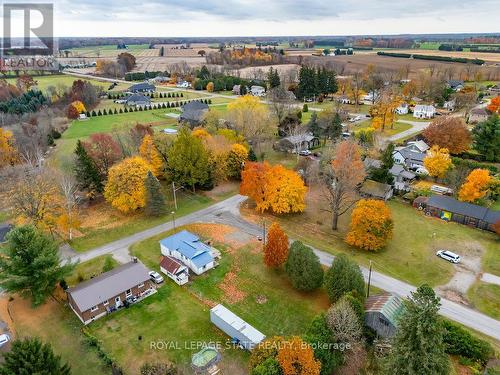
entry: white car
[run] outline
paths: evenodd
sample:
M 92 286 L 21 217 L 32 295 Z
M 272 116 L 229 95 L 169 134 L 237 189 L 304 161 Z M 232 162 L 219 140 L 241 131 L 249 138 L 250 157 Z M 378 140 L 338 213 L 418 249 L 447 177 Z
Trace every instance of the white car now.
M 450 262 L 456 264 L 460 262 L 461 260 L 460 256 L 450 251 L 446 250 L 438 250 L 436 253 L 437 256 Z
M 303 150 L 299 152 L 299 155 L 304 156 L 308 156 L 312 154 L 310 150 Z
M 164 279 L 158 272 L 154 271 L 150 271 L 149 274 L 151 280 L 157 284 L 163 283 Z
M 10 341 L 10 336 L 7 334 L 1 334 L 0 337 L 0 347 L 4 346 L 6 344 Z
M 418 175 L 425 176 L 429 174 L 428 170 L 424 167 L 420 166 L 422 167 L 418 167 L 415 171 L 416 174 Z

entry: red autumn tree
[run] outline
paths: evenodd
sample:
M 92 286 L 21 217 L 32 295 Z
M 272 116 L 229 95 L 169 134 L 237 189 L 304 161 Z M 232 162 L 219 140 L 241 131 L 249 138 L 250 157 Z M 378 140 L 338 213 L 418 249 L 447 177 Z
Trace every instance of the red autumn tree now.
M 288 238 L 286 234 L 277 222 L 274 222 L 269 229 L 265 246 L 264 251 L 264 263 L 269 267 L 278 267 L 285 263 L 287 259 L 288 255 L 288 251 L 289 245 Z
M 90 136 L 90 140 L 84 143 L 84 146 L 88 154 L 94 161 L 101 175 L 106 179 L 110 168 L 123 157 L 122 151 L 118 143 L 113 138 L 111 135 L 103 133 L 97 133 Z
M 461 118 L 450 116 L 442 116 L 430 122 L 432 123 L 424 130 L 423 135 L 426 140 L 431 146 L 436 145 L 440 146 L 440 148 L 446 148 L 452 154 L 459 154 L 467 150 L 471 143 L 471 136 L 463 119 Z
M 320 361 L 316 360 L 314 356 L 314 351 L 310 345 L 297 336 L 293 336 L 279 349 L 277 357 L 278 362 L 282 370 L 284 375 L 320 375 L 321 365 Z
M 72 104 L 70 104 L 67 109 L 67 115 L 68 119 L 76 119 L 78 118 L 80 113 L 79 112 L 77 108 Z
M 496 96 L 498 97 L 492 98 L 490 103 L 487 107 L 487 108 L 490 112 L 500 114 L 500 96 Z

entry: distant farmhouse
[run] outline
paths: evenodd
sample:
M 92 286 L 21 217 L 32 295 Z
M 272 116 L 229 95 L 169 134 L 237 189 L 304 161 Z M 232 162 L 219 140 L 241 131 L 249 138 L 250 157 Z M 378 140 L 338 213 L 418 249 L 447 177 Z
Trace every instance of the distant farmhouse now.
M 210 110 L 208 104 L 202 102 L 197 100 L 193 100 L 185 104 L 181 108 L 183 113 L 179 117 L 179 122 L 184 122 L 188 123 L 191 128 L 193 128 L 202 122 L 206 113 Z
M 400 297 L 394 294 L 388 293 L 368 297 L 365 303 L 365 321 L 366 325 L 376 331 L 377 335 L 383 338 L 389 338 L 395 335 L 398 328 L 399 318 L 404 310 L 404 306 Z
M 314 148 L 319 146 L 319 138 L 314 136 L 310 133 L 305 133 L 307 134 L 293 135 L 280 139 L 275 147 L 277 149 L 284 152 L 290 152 L 306 150 Z
M 418 118 L 425 119 L 429 119 L 434 117 L 436 113 L 436 109 L 434 106 L 430 105 L 421 105 L 419 104 L 414 107 L 413 112 L 413 117 Z
M 468 117 L 468 122 L 471 123 L 475 123 L 482 122 L 487 120 L 489 116 L 489 112 L 484 108 L 474 108 L 470 110 Z
M 67 290 L 68 301 L 71 308 L 83 323 L 87 324 L 128 304 L 142 299 L 156 292 L 156 290 L 151 283 L 148 269 L 138 260 L 134 260 L 102 274 Z
M 460 80 L 448 80 L 447 83 L 447 87 L 453 90 L 454 91 L 459 91 L 463 89 L 464 87 L 464 81 Z
M 138 93 L 136 93 L 131 95 L 125 99 L 125 104 L 128 106 L 150 106 L 151 104 L 151 99 L 148 97 Z
M 413 206 L 425 212 L 426 216 L 435 216 L 447 221 L 451 221 L 477 228 L 485 230 L 493 231 L 493 225 L 500 220 L 500 211 L 493 210 L 488 208 L 473 204 L 459 201 L 451 197 L 440 195 L 434 195 L 430 197 L 418 197 L 413 201 Z
M 128 91 L 134 93 L 150 93 L 155 91 L 156 89 L 154 85 L 147 82 L 141 82 L 143 83 L 138 83 L 133 85 L 129 87 Z

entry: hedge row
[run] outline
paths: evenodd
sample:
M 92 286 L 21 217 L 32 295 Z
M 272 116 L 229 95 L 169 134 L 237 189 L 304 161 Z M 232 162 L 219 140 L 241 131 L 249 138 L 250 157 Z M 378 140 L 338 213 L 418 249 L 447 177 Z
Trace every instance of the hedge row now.
M 182 92 L 156 92 L 154 93 L 143 93 L 142 95 L 152 98 L 183 98 L 184 96 Z M 129 96 L 128 95 L 128 94 L 120 92 L 121 93 L 108 93 L 107 96 L 108 99 L 117 99 L 125 97 Z
M 452 161 L 454 165 L 462 165 L 471 169 L 476 169 L 478 168 L 491 170 L 492 174 L 496 174 L 498 172 L 498 168 L 496 166 L 486 163 L 481 162 L 484 158 L 482 155 L 469 153 L 463 153 L 461 157 L 452 157 Z M 470 157 L 474 156 L 475 160 Z M 467 159 L 461 158 L 463 157 L 467 157 Z M 480 159 L 479 161 L 476 159 Z
M 377 52 L 377 55 L 382 56 L 386 56 L 404 58 L 408 58 L 412 57 L 415 59 L 428 60 L 448 62 L 467 63 L 478 65 L 483 65 L 486 61 L 479 59 L 456 58 L 445 56 L 424 55 L 418 54 L 399 53 L 385 52 L 379 51 L 381 52 Z
M 169 76 L 168 72 L 156 71 L 150 72 L 146 71 L 144 72 L 130 72 L 125 74 L 125 80 L 128 81 L 132 81 L 149 79 L 154 78 L 158 76 Z
M 153 103 L 152 105 L 141 107 L 127 107 L 116 109 L 117 108 L 106 110 L 108 109 L 99 110 L 87 111 L 86 114 L 87 117 L 103 116 L 108 115 L 113 115 L 125 113 L 144 111 L 160 109 L 174 108 L 182 106 L 191 101 L 180 101 L 182 102 L 175 101 L 177 102 L 157 103 Z M 201 102 L 207 104 L 212 104 L 211 99 L 202 99 Z

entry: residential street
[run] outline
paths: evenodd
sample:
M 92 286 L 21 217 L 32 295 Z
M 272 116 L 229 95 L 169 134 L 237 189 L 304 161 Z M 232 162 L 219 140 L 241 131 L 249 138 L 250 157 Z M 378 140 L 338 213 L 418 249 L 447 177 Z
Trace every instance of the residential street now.
M 236 195 L 213 205 L 174 220 L 177 227 L 195 222 L 212 223 L 218 223 L 233 226 L 244 232 L 253 236 L 262 236 L 262 229 L 257 225 L 248 222 L 241 217 L 239 211 L 239 206 L 247 197 Z M 500 322 L 479 312 L 443 298 L 440 313 L 444 316 L 498 340 L 500 340 Z M 173 220 L 122 239 L 80 254 L 69 250 L 64 250 L 61 255 L 73 261 L 79 260 L 83 262 L 105 254 L 123 253 L 132 244 L 169 230 L 173 228 Z M 381 289 L 407 297 L 416 287 L 373 270 L 371 278 L 371 284 Z M 331 254 L 317 249 L 313 249 L 323 265 L 330 266 L 334 258 Z M 368 278 L 368 272 L 367 268 L 361 268 L 366 280 Z

